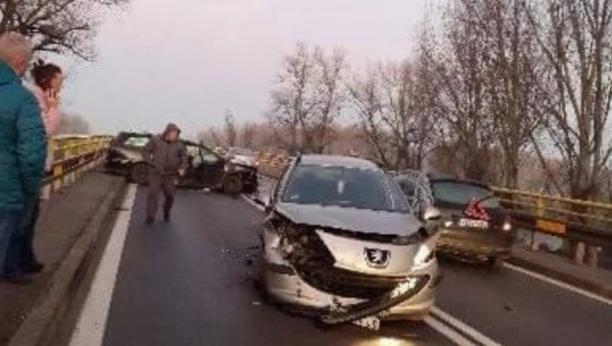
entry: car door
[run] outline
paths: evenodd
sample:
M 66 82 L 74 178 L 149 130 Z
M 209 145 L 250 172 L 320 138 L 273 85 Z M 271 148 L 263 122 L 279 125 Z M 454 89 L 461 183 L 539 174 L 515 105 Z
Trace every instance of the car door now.
M 199 146 L 199 150 L 202 163 L 200 167 L 200 172 L 199 179 L 202 186 L 207 188 L 219 186 L 222 182 L 224 172 L 225 160 L 216 154 L 208 148 L 204 146 Z

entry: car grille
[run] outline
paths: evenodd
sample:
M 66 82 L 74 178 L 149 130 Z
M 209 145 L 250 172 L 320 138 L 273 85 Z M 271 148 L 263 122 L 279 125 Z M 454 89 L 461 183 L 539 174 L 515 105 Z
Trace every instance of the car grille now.
M 397 277 L 372 275 L 368 275 L 336 268 L 325 268 L 301 271 L 299 273 L 302 278 L 310 285 L 319 290 L 335 295 L 343 297 L 367 299 L 373 299 L 381 296 L 392 290 L 399 284 L 405 281 L 406 277 Z M 427 279 L 424 275 L 418 279 Z

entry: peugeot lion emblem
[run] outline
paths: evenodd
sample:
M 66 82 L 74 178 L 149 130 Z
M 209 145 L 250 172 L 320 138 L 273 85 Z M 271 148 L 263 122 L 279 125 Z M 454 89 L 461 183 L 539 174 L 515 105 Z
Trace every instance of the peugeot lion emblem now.
M 367 248 L 365 248 L 365 253 L 368 264 L 372 267 L 378 268 L 382 268 L 386 267 L 389 263 L 391 255 L 390 251 L 386 250 Z

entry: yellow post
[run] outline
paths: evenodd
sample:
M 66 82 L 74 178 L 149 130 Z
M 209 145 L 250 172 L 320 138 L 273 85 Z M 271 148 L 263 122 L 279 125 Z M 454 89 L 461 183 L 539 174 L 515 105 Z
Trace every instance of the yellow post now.
M 57 191 L 61 189 L 62 185 L 62 181 L 61 177 L 63 173 L 63 169 L 62 165 L 57 165 L 53 167 L 53 191 Z
M 545 207 L 543 196 L 539 195 L 536 197 L 535 206 L 535 215 L 538 217 L 543 217 L 545 212 L 544 206 Z

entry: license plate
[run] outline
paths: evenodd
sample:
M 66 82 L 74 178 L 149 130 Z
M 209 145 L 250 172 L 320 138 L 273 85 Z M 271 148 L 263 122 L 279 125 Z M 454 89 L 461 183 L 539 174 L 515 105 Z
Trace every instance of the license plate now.
M 359 320 L 353 321 L 352 323 L 358 326 L 369 329 L 374 331 L 378 331 L 380 328 L 380 319 L 376 316 L 369 316 L 371 317 L 366 317 Z
M 465 219 L 460 219 L 458 224 L 460 227 L 471 228 L 479 228 L 483 229 L 489 227 L 489 223 L 488 222 L 483 220 Z

